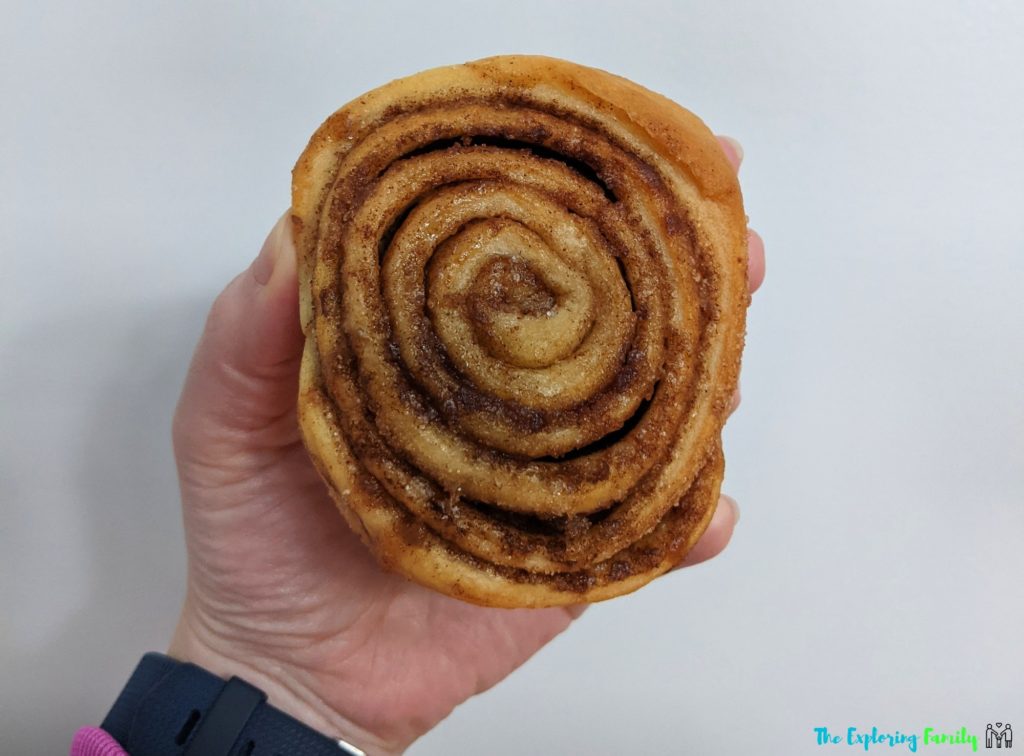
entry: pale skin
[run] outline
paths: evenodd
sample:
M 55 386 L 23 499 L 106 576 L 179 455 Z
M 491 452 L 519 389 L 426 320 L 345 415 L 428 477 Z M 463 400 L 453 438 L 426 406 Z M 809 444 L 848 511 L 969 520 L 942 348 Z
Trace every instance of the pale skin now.
M 398 754 L 463 701 L 499 682 L 573 622 L 585 607 L 520 610 L 488 609 L 460 602 L 383 571 L 340 516 L 302 447 L 295 415 L 298 371 L 303 340 L 299 325 L 295 254 L 284 218 L 273 229 L 253 265 L 229 284 L 214 303 L 195 354 L 175 415 L 173 436 L 180 481 L 189 566 L 187 594 L 169 654 L 198 664 L 223 677 L 237 675 L 266 690 L 271 703 L 328 736 L 344 738 L 371 754 Z M 709 559 L 725 549 L 739 515 L 734 501 L 724 495 L 707 531 L 683 563 L 683 568 Z M 758 234 L 750 232 L 748 283 L 754 292 L 764 278 L 764 246 Z M 743 154 L 736 141 L 721 137 L 722 147 L 737 171 Z

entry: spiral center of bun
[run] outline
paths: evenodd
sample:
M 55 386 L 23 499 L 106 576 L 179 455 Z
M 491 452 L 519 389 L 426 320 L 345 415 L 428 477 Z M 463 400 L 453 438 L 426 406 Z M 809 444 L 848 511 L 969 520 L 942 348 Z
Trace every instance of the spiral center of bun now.
M 428 300 L 434 323 L 445 321 L 441 332 L 457 342 L 469 333 L 484 354 L 476 354 L 468 345 L 444 341 L 447 352 L 458 361 L 493 359 L 507 366 L 531 369 L 546 368 L 574 354 L 594 325 L 594 299 L 590 281 L 564 261 L 540 236 L 527 227 L 502 217 L 473 222 L 443 244 L 431 262 Z M 464 327 L 453 324 L 451 313 L 459 313 Z M 472 364 L 463 364 L 463 369 L 473 371 Z

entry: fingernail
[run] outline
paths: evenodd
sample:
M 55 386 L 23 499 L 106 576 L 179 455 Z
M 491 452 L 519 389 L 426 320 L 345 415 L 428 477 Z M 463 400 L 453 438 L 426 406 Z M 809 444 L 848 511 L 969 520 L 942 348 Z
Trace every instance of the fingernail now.
M 723 494 L 721 497 L 731 508 L 733 512 L 734 525 L 738 523 L 740 519 L 740 509 L 736 500 L 729 496 Z
M 281 247 L 280 237 L 288 218 L 286 213 L 275 225 L 266 238 L 259 254 L 252 264 L 251 268 L 256 282 L 262 286 L 268 284 L 274 269 L 276 260 Z
M 729 409 L 729 414 L 731 414 L 739 408 L 742 398 L 742 390 L 740 382 L 737 380 L 737 385 L 732 397 Z
M 732 149 L 737 160 L 737 163 L 742 163 L 744 155 L 744 151 L 742 146 L 739 141 L 734 138 L 727 136 L 722 136 L 722 139 L 728 143 Z

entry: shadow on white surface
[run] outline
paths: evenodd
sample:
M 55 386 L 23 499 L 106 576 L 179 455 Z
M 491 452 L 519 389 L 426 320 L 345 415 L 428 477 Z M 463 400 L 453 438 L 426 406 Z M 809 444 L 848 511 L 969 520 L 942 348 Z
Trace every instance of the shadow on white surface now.
M 28 329 L 14 340 L 5 396 L 13 421 L 26 433 L 19 439 L 6 439 L 5 459 L 13 489 L 3 496 L 20 504 L 6 513 L 2 539 L 7 568 L 0 575 L 0 593 L 18 608 L 4 619 L 2 702 L 0 706 L 0 752 L 7 754 L 65 753 L 72 733 L 69 723 L 96 724 L 103 716 L 142 652 L 166 648 L 184 587 L 184 553 L 170 435 L 170 418 L 208 303 L 184 302 L 157 307 L 95 311 Z M 37 722 L 6 719 L 27 698 L 60 712 L 51 731 L 39 732 Z

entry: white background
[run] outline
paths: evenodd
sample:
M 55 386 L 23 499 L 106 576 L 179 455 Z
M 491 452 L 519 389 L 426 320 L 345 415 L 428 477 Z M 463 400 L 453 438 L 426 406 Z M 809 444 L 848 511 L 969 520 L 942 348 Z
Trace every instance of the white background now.
M 289 169 L 315 127 L 336 107 L 375 85 L 424 68 L 502 52 L 543 52 L 616 71 L 676 99 L 747 147 L 742 176 L 750 222 L 768 241 L 768 278 L 751 311 L 743 380 L 745 404 L 726 430 L 727 490 L 740 500 L 744 517 L 723 557 L 593 610 L 498 688 L 468 703 L 413 748 L 411 753 L 714 754 L 851 752 L 813 746 L 813 726 L 984 731 L 987 721 L 1010 721 L 1024 746 L 1024 400 L 1024 314 L 1019 300 L 1024 267 L 1024 7 L 1013 2 L 655 3 L 471 2 L 369 3 L 354 11 L 336 3 L 6 3 L 0 28 L 0 311 L 2 315 L 0 574 L 0 754 L 64 753 L 74 728 L 100 720 L 142 651 L 164 648 L 180 603 L 185 565 L 167 425 L 189 354 L 211 297 L 256 254 L 265 233 L 289 202 Z

